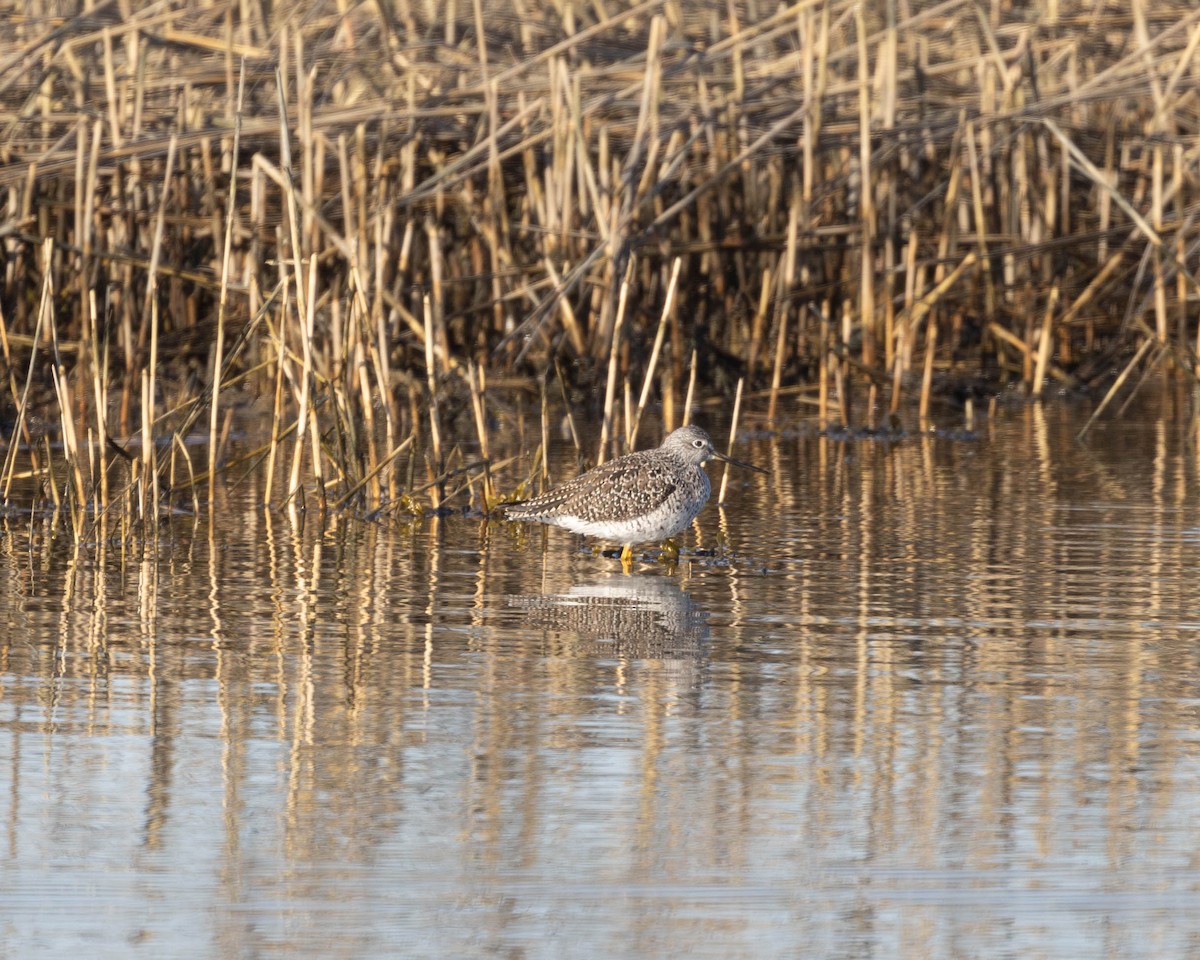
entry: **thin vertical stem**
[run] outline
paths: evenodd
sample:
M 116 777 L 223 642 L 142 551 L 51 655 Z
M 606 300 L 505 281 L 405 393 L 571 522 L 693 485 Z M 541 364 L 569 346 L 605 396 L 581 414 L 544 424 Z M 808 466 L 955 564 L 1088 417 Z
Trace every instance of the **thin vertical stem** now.
M 237 177 L 239 166 L 240 139 L 245 75 L 245 62 L 243 58 L 240 70 L 230 165 L 229 184 L 229 195 L 226 216 L 219 300 L 218 304 L 216 341 L 214 352 L 210 413 L 208 455 L 208 502 L 211 509 L 215 499 L 215 488 L 220 389 L 224 352 L 225 332 L 233 226 L 237 201 Z
M 735 399 L 726 454 L 732 456 L 735 445 L 745 378 L 739 378 L 735 395 Z M 730 468 L 730 464 L 725 463 L 718 499 L 718 504 L 724 504 Z

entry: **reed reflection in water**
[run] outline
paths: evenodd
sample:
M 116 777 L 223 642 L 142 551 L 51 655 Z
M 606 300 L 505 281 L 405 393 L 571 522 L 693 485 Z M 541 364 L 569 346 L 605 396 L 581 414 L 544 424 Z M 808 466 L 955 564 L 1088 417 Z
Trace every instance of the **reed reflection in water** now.
M 391 529 L 345 520 L 298 530 L 237 500 L 221 504 L 219 528 L 170 523 L 157 545 L 73 544 L 23 520 L 6 527 L 0 548 L 0 933 L 14 956 L 155 956 L 895 957 L 1186 956 L 1200 948 L 1200 630 L 1194 587 L 1200 552 L 1195 449 L 1176 412 L 1107 426 L 1083 446 L 1072 442 L 1080 421 L 1065 407 L 1004 412 L 977 440 L 915 437 L 891 445 L 799 437 L 758 441 L 751 458 L 773 470 L 740 486 L 725 513 L 709 507 L 689 547 L 715 551 L 671 572 L 645 565 L 632 578 L 561 530 L 539 536 L 459 518 Z

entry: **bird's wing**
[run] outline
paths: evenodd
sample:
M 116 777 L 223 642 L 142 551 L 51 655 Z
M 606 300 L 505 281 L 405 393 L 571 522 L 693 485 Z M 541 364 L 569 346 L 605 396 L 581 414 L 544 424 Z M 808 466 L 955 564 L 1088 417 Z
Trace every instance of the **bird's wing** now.
M 624 521 L 643 515 L 663 503 L 676 490 L 677 478 L 658 461 L 617 459 L 598 468 L 600 475 L 595 481 L 573 491 L 570 501 L 564 505 L 573 514 L 590 521 Z
M 539 497 L 508 507 L 510 517 L 534 519 L 540 516 L 568 514 L 589 521 L 622 521 L 640 516 L 664 502 L 677 487 L 677 479 L 672 472 L 656 461 L 623 457 L 605 463 L 582 475 L 571 480 Z

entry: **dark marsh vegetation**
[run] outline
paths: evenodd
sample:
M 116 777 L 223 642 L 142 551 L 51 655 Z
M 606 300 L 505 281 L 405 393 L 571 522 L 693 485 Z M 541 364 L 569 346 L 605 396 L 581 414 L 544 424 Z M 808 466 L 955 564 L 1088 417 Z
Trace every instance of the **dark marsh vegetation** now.
M 77 536 L 115 516 L 123 526 L 170 507 L 201 511 L 230 482 L 258 483 L 263 502 L 389 513 L 489 502 L 542 467 L 549 407 L 598 423 L 603 452 L 620 452 L 651 417 L 675 427 L 693 404 L 734 402 L 763 427 L 960 423 L 964 409 L 1008 391 L 1035 398 L 1052 388 L 1091 392 L 1100 410 L 1151 375 L 1196 377 L 1197 147 L 1200 10 L 1185 2 L 855 2 L 420 0 L 291 4 L 8 1 L 0 47 L 0 190 L 3 501 L 18 515 L 49 505 Z M 511 437 L 529 423 L 525 457 L 516 462 Z

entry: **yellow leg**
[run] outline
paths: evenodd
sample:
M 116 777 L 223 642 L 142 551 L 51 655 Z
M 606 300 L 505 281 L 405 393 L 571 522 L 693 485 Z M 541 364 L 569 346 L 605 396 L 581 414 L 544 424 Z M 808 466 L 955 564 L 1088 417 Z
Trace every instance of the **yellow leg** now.
M 661 558 L 670 564 L 674 564 L 678 561 L 680 552 L 680 543 L 674 538 L 669 538 L 660 544 Z
M 620 557 L 624 573 L 629 573 L 632 568 L 632 548 L 630 544 L 625 544 Z

